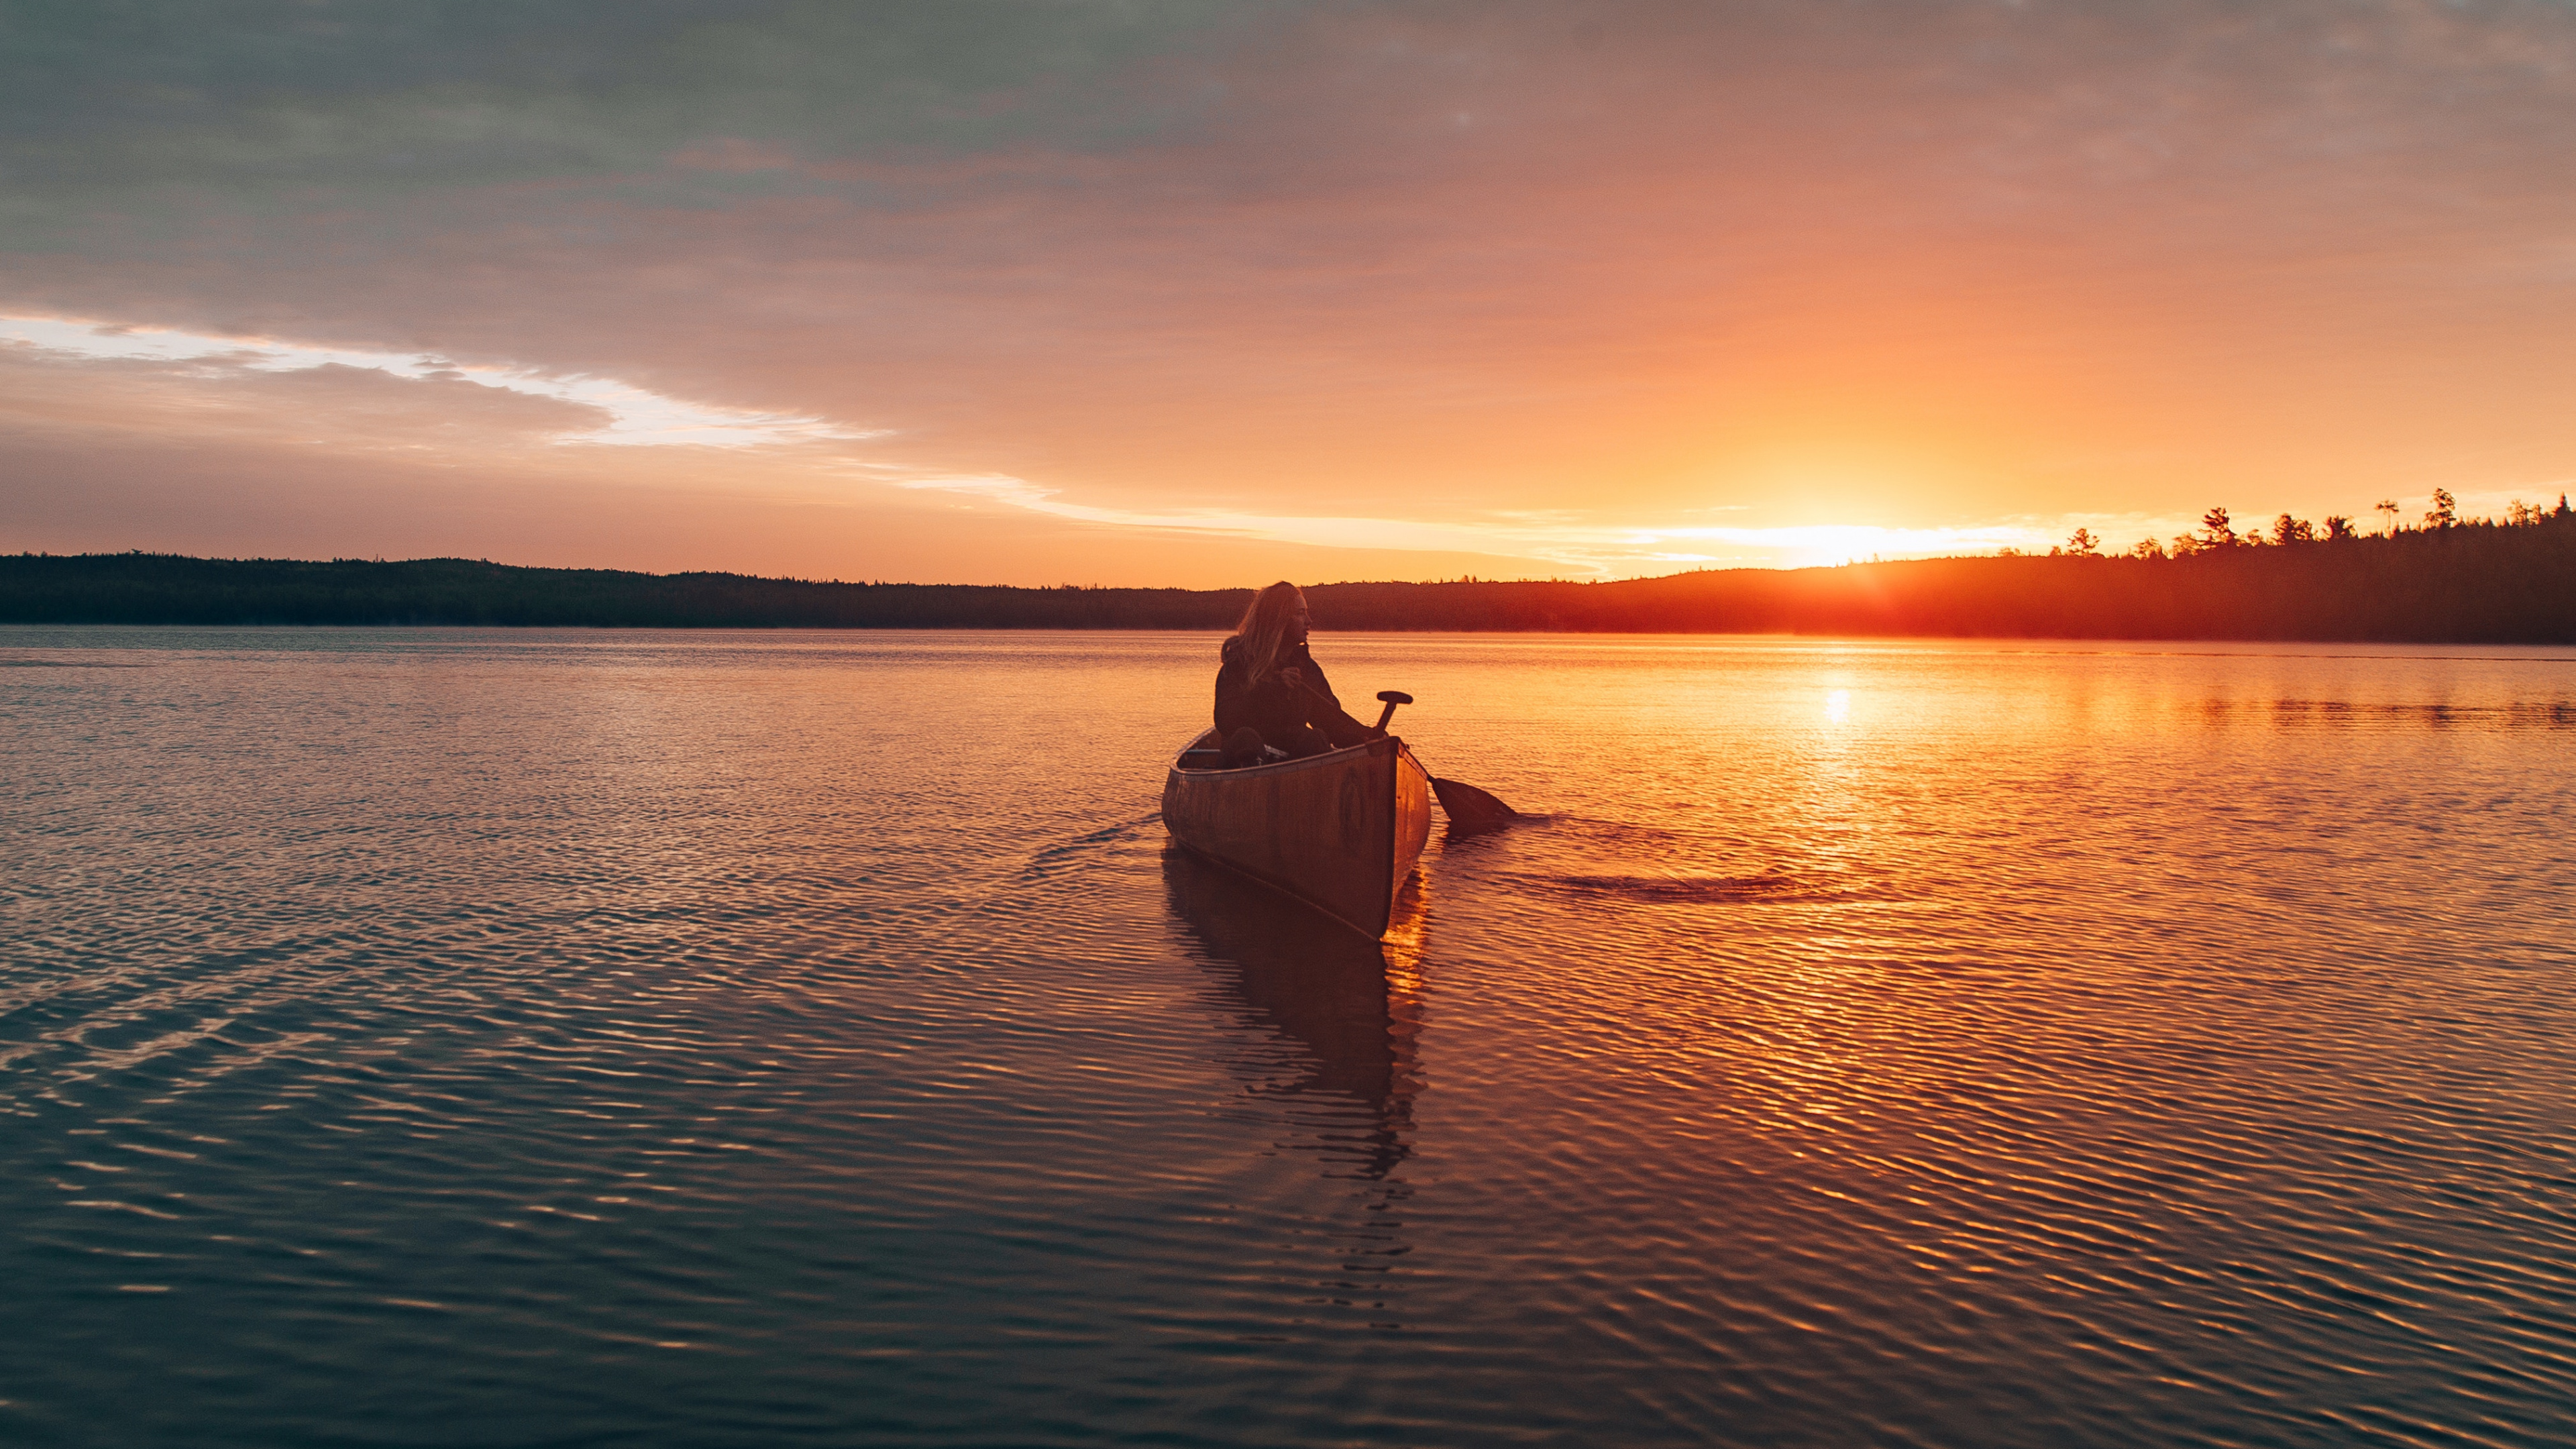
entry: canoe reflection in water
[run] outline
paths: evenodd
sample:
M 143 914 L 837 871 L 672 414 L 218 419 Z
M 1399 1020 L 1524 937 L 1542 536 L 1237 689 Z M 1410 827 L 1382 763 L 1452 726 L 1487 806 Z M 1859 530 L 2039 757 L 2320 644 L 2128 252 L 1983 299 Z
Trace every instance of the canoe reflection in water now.
M 1422 1020 L 1421 962 L 1425 893 L 1418 875 L 1399 892 L 1385 939 L 1370 942 L 1308 907 L 1174 846 L 1163 853 L 1164 878 L 1173 910 L 1186 927 L 1192 954 L 1213 969 L 1244 1026 L 1297 1049 L 1288 1074 L 1256 1068 L 1255 1095 L 1296 1099 L 1290 1119 L 1311 1131 L 1326 1158 L 1352 1164 L 1361 1178 L 1383 1183 L 1412 1152 L 1412 1101 L 1421 1089 L 1415 1050 Z

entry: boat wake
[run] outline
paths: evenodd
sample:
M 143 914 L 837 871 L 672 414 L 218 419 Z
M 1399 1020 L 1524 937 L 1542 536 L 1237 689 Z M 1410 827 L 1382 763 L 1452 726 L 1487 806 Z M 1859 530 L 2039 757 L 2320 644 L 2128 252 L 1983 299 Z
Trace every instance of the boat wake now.
M 1819 879 L 1775 870 L 1743 875 L 1549 875 L 1517 873 L 1511 879 L 1570 897 L 1675 904 L 1845 901 L 1873 897 L 1879 893 L 1874 886 Z
M 1050 876 L 1060 867 L 1088 856 L 1104 847 L 1121 841 L 1147 826 L 1160 824 L 1160 812 L 1152 812 L 1043 847 L 1034 852 L 1020 872 L 1020 880 L 1035 879 Z

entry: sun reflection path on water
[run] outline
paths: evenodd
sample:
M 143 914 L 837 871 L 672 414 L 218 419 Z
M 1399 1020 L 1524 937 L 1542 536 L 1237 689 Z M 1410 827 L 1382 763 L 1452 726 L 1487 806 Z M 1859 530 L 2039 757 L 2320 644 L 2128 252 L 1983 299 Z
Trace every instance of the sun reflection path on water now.
M 2499 1442 L 2548 1443 L 2576 1374 L 2576 1340 L 2509 1341 L 2480 1326 L 2527 1297 L 2520 1275 L 2576 1247 L 2565 1212 L 2564 1008 L 2538 1005 L 2572 964 L 2547 922 L 2572 902 L 2553 822 L 2574 779 L 2542 733 L 2567 729 L 2571 676 L 2557 660 L 2123 653 L 2107 649 L 1620 640 L 1632 678 L 1612 710 L 1606 676 L 1569 644 L 1567 678 L 1540 673 L 1477 723 L 1493 747 L 1452 765 L 1542 816 L 1507 836 L 1446 844 L 1436 862 L 1442 1042 L 1473 1039 L 1472 1055 L 1432 1051 L 1444 1156 L 1479 1142 L 1480 1228 L 1565 1245 L 1570 1275 L 1651 1284 L 1658 1312 L 1588 1317 L 1571 1294 L 1557 1303 L 1597 1353 L 1759 1367 L 1730 1431 L 1747 1439 L 1829 1443 L 1833 1401 L 1896 1406 L 1908 1442 L 2311 1442 L 2314 1423 L 2460 1425 L 2457 1341 L 2479 1340 L 2475 1397 L 2501 1410 Z M 2195 1430 L 2138 1434 L 2129 1412 L 2148 1402 Z M 2576 1285 L 2551 1267 L 2547 1314 L 2561 1326 Z M 1415 674 L 1425 702 L 1482 681 Z M 1490 678 L 1495 647 L 1471 642 L 1457 658 Z M 2348 1310 L 2364 1300 L 2416 1327 Z

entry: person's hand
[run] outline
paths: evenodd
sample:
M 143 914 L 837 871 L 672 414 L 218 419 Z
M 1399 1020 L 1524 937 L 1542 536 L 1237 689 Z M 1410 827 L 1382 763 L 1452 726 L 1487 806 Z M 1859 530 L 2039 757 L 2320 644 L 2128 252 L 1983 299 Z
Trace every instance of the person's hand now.
M 1278 673 L 1278 678 L 1293 692 L 1303 691 L 1302 671 L 1294 667 L 1281 669 Z

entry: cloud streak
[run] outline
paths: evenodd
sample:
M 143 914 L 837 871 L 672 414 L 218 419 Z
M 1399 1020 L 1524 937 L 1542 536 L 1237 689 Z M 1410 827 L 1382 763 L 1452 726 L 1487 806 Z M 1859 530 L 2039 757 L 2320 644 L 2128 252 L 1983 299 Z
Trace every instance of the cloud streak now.
M 269 337 L 223 337 L 145 325 L 99 323 L 88 319 L 0 316 L 0 340 L 66 358 L 157 364 L 182 373 L 297 373 L 344 367 L 395 379 L 450 382 L 572 405 L 556 441 L 614 446 L 690 444 L 717 447 L 747 447 L 864 439 L 869 433 L 840 427 L 819 419 L 713 407 L 664 396 L 614 378 L 552 372 L 527 366 L 462 363 L 446 357 L 306 344 Z

